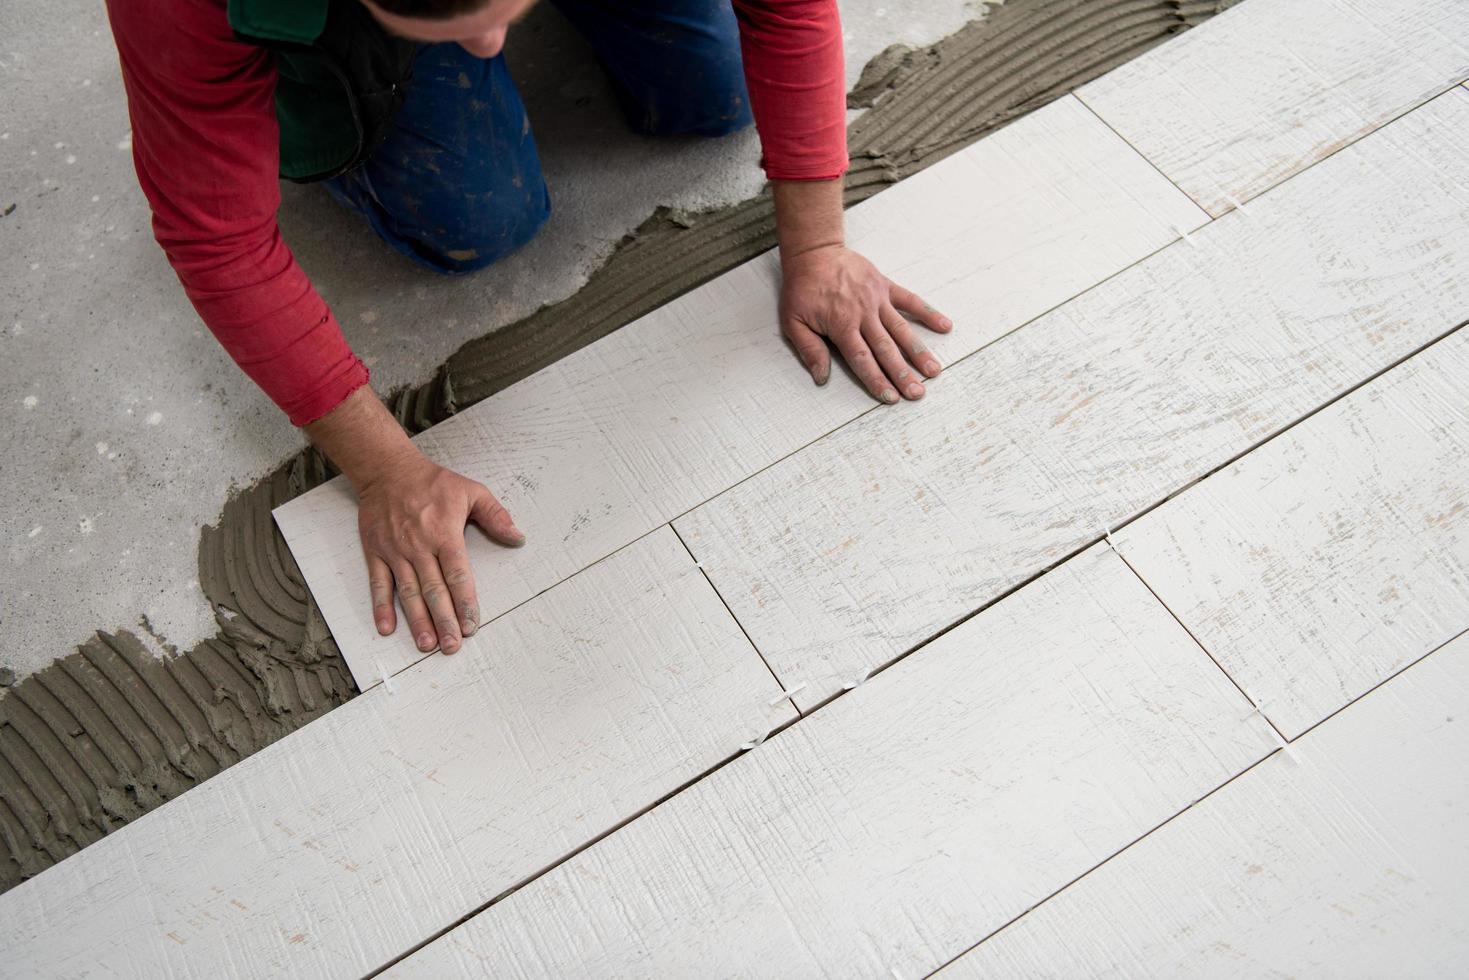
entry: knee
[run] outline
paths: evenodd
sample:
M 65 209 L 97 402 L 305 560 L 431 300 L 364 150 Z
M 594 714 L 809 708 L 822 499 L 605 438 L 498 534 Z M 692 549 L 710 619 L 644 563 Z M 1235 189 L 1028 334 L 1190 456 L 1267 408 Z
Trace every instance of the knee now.
M 699 49 L 688 51 L 683 58 L 670 59 L 656 70 L 642 76 L 621 93 L 629 119 L 638 131 L 652 136 L 696 135 L 715 137 L 728 135 L 748 127 L 753 120 L 737 41 L 731 38 L 727 43 L 710 42 Z
M 487 267 L 514 252 L 529 242 L 544 225 L 551 212 L 549 194 L 543 181 L 534 189 L 516 188 L 509 194 L 503 190 L 484 194 L 466 194 L 460 218 L 453 226 L 421 241 L 419 258 L 436 271 L 446 275 L 465 275 Z
M 694 135 L 709 137 L 723 137 L 747 128 L 753 121 L 743 77 L 737 66 L 733 77 L 698 78 L 687 85 L 654 93 L 641 107 L 636 128 L 645 135 L 656 136 Z
M 690 134 L 714 138 L 730 135 L 748 128 L 753 123 L 752 115 L 748 107 L 748 100 L 742 84 L 738 96 L 711 100 L 704 117 L 682 132 Z

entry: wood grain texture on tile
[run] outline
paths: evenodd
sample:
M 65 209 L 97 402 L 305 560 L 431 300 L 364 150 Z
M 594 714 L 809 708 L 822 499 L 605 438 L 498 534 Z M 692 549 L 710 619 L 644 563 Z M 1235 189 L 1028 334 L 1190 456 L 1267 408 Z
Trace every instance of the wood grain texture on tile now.
M 1250 0 L 1082 88 L 1077 95 L 1212 215 L 1219 216 L 1239 202 L 1248 200 L 1469 77 L 1469 5 L 1460 0 Z
M 1245 213 L 1231 213 L 950 369 L 922 402 L 867 414 L 674 522 L 675 526 L 783 683 L 807 683 L 797 704 L 813 704 L 870 668 L 894 658 L 1237 456 L 1454 327 L 1469 314 L 1469 191 L 1459 165 L 1469 151 L 1469 93 L 1456 89 L 1295 178 Z
M 431 458 L 490 486 L 529 537 L 527 548 L 508 552 L 472 529 L 467 542 L 486 621 L 862 413 L 875 404 L 839 369 L 825 388 L 816 388 L 778 334 L 778 266 L 772 253 L 749 262 L 418 436 L 418 444 Z M 928 338 L 940 359 L 955 360 L 1141 258 L 1208 218 L 1085 108 L 1070 97 L 1041 109 L 848 212 L 848 239 L 885 272 L 952 316 L 957 328 L 951 336 Z M 275 516 L 360 687 L 421 659 L 404 626 L 385 639 L 374 628 L 351 488 L 340 478 L 281 507 Z
M 1469 627 L 1469 377 L 1468 327 L 1443 340 L 1145 516 L 1114 537 L 1124 557 L 1288 738 L 1293 738 L 1400 669 Z
M 357 977 L 379 967 L 737 752 L 741 742 L 795 716 L 788 702 L 770 705 L 779 688 L 671 531 L 662 529 L 496 621 L 453 656 L 427 660 L 0 896 L 0 946 L 6 975 L 58 977 Z
M 1224 676 L 1113 552 L 1094 548 L 782 732 L 398 964 L 388 976 L 642 977 L 649 976 L 914 977 L 937 967 L 1274 749 L 1267 727 Z
M 1463 913 L 1469 902 L 1469 730 L 1469 636 L 1435 652 L 1294 743 L 1289 756 L 1279 752 L 986 941 L 937 974 L 938 980 L 1025 977 L 1123 978 L 1356 977 L 1459 977 L 1469 961 L 1469 932 Z

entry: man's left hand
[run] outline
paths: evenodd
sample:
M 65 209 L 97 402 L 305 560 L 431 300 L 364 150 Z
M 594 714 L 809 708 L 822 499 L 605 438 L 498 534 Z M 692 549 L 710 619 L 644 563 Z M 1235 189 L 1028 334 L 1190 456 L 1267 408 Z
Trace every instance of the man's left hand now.
M 840 244 L 828 244 L 782 257 L 783 281 L 780 306 L 781 329 L 817 385 L 825 384 L 830 375 L 830 354 L 823 338 L 829 339 L 872 396 L 891 405 L 901 397 L 916 400 L 925 394 L 923 380 L 936 377 L 943 367 L 919 337 L 908 317 L 938 334 L 951 331 L 952 322 L 908 290 L 885 277 L 868 259 Z

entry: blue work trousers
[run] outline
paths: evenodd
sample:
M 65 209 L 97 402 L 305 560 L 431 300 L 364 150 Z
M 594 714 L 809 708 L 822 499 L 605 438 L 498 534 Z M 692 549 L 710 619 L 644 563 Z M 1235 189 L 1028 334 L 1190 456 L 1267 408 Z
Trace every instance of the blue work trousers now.
M 461 274 L 483 268 L 528 242 L 549 217 L 551 205 L 527 114 L 502 56 L 481 60 L 454 43 L 423 45 L 403 105 L 387 138 L 361 167 L 326 182 L 334 197 L 363 214 L 376 233 L 396 250 L 420 264 L 444 274 Z M 723 136 L 749 125 L 751 118 L 741 62 L 737 25 L 729 0 L 555 0 L 557 7 L 588 40 L 608 75 L 630 125 L 641 134 Z

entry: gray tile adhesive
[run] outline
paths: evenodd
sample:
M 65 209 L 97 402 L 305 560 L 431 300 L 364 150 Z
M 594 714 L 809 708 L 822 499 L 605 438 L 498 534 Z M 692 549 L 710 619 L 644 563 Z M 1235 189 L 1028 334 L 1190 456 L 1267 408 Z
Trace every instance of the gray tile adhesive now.
M 0 891 L 13 886 L 355 696 L 351 677 L 269 512 L 333 475 L 320 455 L 309 448 L 225 504 L 218 526 L 203 528 L 199 549 L 200 587 L 215 609 L 218 633 L 189 650 L 159 660 L 134 632 L 99 632 L 80 648 L 0 692 Z M 850 127 L 846 203 L 857 203 L 1229 6 L 1235 0 L 1012 0 L 948 38 L 924 49 L 889 48 L 868 64 L 850 98 L 852 107 L 871 107 Z M 697 214 L 660 210 L 627 238 L 579 293 L 459 349 L 428 384 L 394 393 L 389 402 L 403 425 L 415 434 L 775 245 L 769 193 L 733 207 Z

